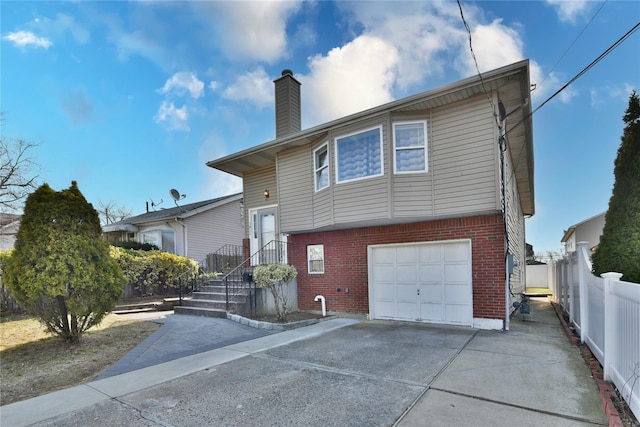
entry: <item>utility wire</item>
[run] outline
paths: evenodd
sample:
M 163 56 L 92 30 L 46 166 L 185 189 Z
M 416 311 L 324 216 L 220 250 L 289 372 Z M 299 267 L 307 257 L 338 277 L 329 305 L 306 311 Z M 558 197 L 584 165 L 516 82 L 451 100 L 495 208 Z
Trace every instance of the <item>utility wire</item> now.
M 640 26 L 640 22 L 638 22 L 626 33 L 608 48 L 575 76 L 542 103 L 529 114 L 505 133 L 505 135 L 520 125 L 531 116 L 534 114 L 561 92 L 592 68 L 599 62 L 616 48 L 636 31 L 637 31 Z
M 605 0 L 600 7 L 591 18 L 589 21 L 583 28 L 577 36 L 566 50 L 539 84 L 541 87 L 544 82 L 551 74 L 566 55 L 586 30 L 606 4 L 608 0 Z
M 472 42 L 472 36 L 470 28 L 464 16 L 463 11 L 460 1 L 461 0 L 457 0 L 462 21 L 467 32 L 469 44 L 470 51 L 481 83 L 483 90 L 489 102 L 491 109 L 493 113 L 494 119 L 498 128 L 501 129 L 501 126 L 498 120 L 495 112 L 495 108 L 492 100 L 486 88 L 482 75 L 480 71 L 475 53 L 473 49 Z
M 547 103 L 588 71 L 605 57 L 640 28 L 640 22 L 638 22 L 626 33 L 615 42 L 607 49 L 574 77 L 570 80 L 535 109 L 524 117 L 510 129 L 505 132 L 504 136 L 522 124 L 532 116 Z M 516 158 L 518 160 L 514 164 L 520 161 L 520 159 L 524 151 L 525 145 L 523 144 Z M 515 172 L 512 169 L 508 182 L 514 177 Z

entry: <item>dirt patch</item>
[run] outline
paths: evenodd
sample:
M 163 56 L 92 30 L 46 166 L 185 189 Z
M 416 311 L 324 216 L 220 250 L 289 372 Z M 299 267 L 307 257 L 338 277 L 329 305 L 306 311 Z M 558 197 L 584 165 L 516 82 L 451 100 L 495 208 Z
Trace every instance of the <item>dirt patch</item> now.
M 100 374 L 146 338 L 161 326 L 155 323 L 132 320 L 126 320 L 110 313 L 100 325 L 84 333 L 79 344 L 70 345 L 44 331 L 44 327 L 36 320 L 26 315 L 5 317 L 0 324 L 0 358 L 2 362 L 0 373 L 0 405 L 12 403 L 92 381 Z
M 245 316 L 253 320 L 273 323 L 289 323 L 312 319 L 321 319 L 323 318 L 321 314 L 317 314 L 306 312 L 293 312 L 287 314 L 285 322 L 278 321 L 277 315 L 276 315 Z

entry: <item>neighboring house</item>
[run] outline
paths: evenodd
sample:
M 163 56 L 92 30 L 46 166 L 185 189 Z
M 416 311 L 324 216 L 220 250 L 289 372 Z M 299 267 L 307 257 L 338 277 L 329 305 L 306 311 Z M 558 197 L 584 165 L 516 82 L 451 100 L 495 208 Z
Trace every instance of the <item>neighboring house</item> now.
M 11 250 L 14 246 L 17 232 L 20 226 L 21 219 L 21 215 L 14 214 L 0 213 L 0 251 Z
M 592 253 L 593 253 L 599 244 L 600 238 L 602 234 L 605 223 L 605 216 L 606 212 L 602 213 L 571 226 L 565 231 L 561 241 L 565 246 L 566 253 L 576 252 L 576 243 L 581 242 L 588 242 L 588 246 Z
M 508 328 L 511 304 L 525 288 L 525 216 L 534 215 L 533 143 L 528 59 L 436 89 L 427 91 L 302 131 L 300 127 L 300 84 L 288 69 L 275 81 L 276 105 L 276 140 L 206 163 L 211 167 L 243 178 L 247 240 L 253 253 L 273 239 L 288 241 L 288 262 L 297 267 L 298 305 L 301 310 L 319 310 L 316 294 L 325 296 L 327 310 L 366 314 L 373 319 L 390 319 L 464 325 L 488 329 Z
M 232 195 L 145 213 L 111 224 L 103 226 L 103 233 L 106 239 L 112 241 L 135 241 L 143 243 L 151 243 L 165 251 L 189 257 L 199 262 L 205 259 L 208 254 L 212 253 L 226 245 L 234 245 L 241 246 L 245 235 L 243 223 L 242 193 Z

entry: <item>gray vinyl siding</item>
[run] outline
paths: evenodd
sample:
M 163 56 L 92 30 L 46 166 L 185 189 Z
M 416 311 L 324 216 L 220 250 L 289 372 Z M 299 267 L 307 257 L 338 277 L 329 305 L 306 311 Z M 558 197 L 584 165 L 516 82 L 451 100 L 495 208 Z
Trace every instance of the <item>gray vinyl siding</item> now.
M 248 209 L 252 209 L 264 206 L 278 205 L 278 194 L 276 172 L 276 166 L 273 165 L 246 173 L 243 177 L 243 191 L 245 211 L 245 237 L 249 238 L 248 213 Z M 270 195 L 269 199 L 265 199 L 264 194 L 265 189 L 269 190 Z
M 463 214 L 495 210 L 499 207 L 496 189 L 498 178 L 496 167 L 496 150 L 495 123 L 486 97 L 477 97 L 471 100 L 444 108 L 434 110 L 432 114 L 431 127 L 431 147 L 435 204 L 434 215 L 442 215 Z
M 389 217 L 389 181 L 392 170 L 389 145 L 390 135 L 388 117 L 386 114 L 336 129 L 330 133 L 331 157 L 331 170 L 333 197 L 333 206 L 334 224 L 344 223 L 378 219 Z M 383 175 L 378 177 L 366 178 L 337 184 L 336 165 L 335 139 L 344 135 L 375 127 L 382 127 L 383 149 Z
M 329 130 L 326 138 L 278 153 L 276 166 L 247 173 L 244 178 L 245 209 L 278 204 L 280 228 L 282 232 L 293 233 L 327 227 L 349 226 L 364 221 L 401 222 L 403 218 L 409 219 L 450 216 L 501 211 L 496 123 L 493 118 L 487 98 L 483 95 L 465 101 L 433 109 L 393 115 L 385 113 Z M 383 139 L 383 176 L 336 183 L 335 137 L 381 126 Z M 392 133 L 393 121 L 427 120 L 427 173 L 393 174 L 394 155 Z M 313 151 L 328 141 L 330 186 L 316 193 L 314 186 Z M 266 202 L 262 193 L 266 187 L 271 191 L 271 198 Z M 278 186 L 276 195 L 276 169 Z
M 313 194 L 313 227 L 318 228 L 331 225 L 334 223 L 333 208 L 333 191 L 331 186 Z
M 510 278 L 511 297 L 511 301 L 520 300 L 520 293 L 525 292 L 526 274 L 526 247 L 525 222 L 515 178 L 513 174 L 512 163 L 508 150 L 505 154 L 505 161 L 507 173 L 507 210 L 506 221 L 508 241 L 508 250 L 513 255 L 516 262 L 513 273 Z
M 289 150 L 278 155 L 278 171 L 280 218 L 281 230 L 285 232 L 293 230 L 303 230 L 313 228 L 313 194 L 314 190 L 313 153 L 310 145 Z
M 205 259 L 206 255 L 215 251 L 228 244 L 235 245 L 242 245 L 242 240 L 244 236 L 243 219 L 241 216 L 241 202 L 237 200 L 206 211 L 187 218 L 183 221 L 186 226 L 188 249 L 187 247 L 189 257 L 199 262 Z

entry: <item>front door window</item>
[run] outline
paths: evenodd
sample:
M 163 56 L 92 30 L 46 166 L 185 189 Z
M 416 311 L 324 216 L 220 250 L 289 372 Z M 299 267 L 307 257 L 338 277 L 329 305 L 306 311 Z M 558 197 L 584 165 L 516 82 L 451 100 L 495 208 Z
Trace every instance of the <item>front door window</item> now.
M 251 210 L 251 216 L 252 226 L 250 244 L 251 242 L 252 265 L 286 262 L 286 249 L 283 243 L 284 237 L 280 235 L 278 228 L 277 213 L 277 207 L 273 207 Z

